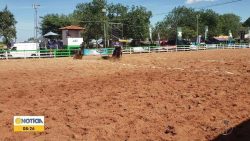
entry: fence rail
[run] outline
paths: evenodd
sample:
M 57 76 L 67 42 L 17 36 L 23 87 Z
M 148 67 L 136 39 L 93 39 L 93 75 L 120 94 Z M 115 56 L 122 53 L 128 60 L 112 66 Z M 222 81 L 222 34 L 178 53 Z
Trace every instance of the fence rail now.
M 197 46 L 193 45 L 188 45 L 168 46 L 156 46 L 136 47 L 124 47 L 123 50 L 123 54 L 149 53 L 156 52 L 170 52 L 191 51 L 199 51 L 203 50 L 220 49 L 235 49 L 250 48 L 250 44 L 234 44 L 230 45 L 218 44 L 209 44 L 205 45 L 201 45 Z M 62 49 L 58 50 L 21 50 L 17 51 L 7 50 L 0 50 L 0 59 L 6 59 L 25 58 L 23 59 L 30 58 L 49 58 L 68 57 L 73 56 L 76 49 L 72 50 L 65 49 Z M 84 49 L 84 55 L 109 55 L 113 53 L 114 48 L 101 48 L 97 49 Z
M 0 59 L 10 59 L 25 58 L 23 59 L 30 58 L 52 58 L 65 57 L 72 56 L 75 50 L 69 50 L 65 49 L 63 50 L 20 50 L 16 51 L 8 50 L 0 50 Z

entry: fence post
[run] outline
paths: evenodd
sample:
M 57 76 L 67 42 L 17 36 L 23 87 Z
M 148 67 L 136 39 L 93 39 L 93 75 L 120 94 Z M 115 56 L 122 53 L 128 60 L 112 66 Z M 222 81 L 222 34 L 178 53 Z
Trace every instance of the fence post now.
M 56 50 L 54 50 L 54 58 L 56 58 Z
M 129 48 L 130 51 L 130 55 L 131 53 L 131 46 L 130 49 Z
M 53 53 L 51 49 L 50 50 L 50 57 L 53 57 Z
M 24 57 L 26 60 L 27 53 L 26 55 L 26 50 L 24 50 Z
M 5 51 L 5 56 L 8 61 L 8 53 L 9 52 Z

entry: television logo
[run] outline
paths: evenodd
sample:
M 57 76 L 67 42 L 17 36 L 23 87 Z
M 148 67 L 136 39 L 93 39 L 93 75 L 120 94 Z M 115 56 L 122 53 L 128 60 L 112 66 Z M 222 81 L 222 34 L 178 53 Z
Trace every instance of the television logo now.
M 14 132 L 43 132 L 44 130 L 44 116 L 14 116 L 14 121 L 13 119 L 14 125 Z

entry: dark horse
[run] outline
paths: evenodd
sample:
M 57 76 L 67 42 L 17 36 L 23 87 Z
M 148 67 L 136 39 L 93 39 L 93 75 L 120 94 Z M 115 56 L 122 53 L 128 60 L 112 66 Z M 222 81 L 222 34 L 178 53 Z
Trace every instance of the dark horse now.
M 82 55 L 82 50 L 80 49 L 78 50 L 76 50 L 74 54 L 73 59 L 82 59 L 83 53 Z
M 115 47 L 115 48 L 112 55 L 113 58 L 120 58 L 122 55 L 122 47 Z
M 73 59 L 82 59 L 82 58 L 84 54 L 84 50 L 85 46 L 84 48 L 84 43 L 82 43 L 80 49 L 76 50 L 74 53 Z

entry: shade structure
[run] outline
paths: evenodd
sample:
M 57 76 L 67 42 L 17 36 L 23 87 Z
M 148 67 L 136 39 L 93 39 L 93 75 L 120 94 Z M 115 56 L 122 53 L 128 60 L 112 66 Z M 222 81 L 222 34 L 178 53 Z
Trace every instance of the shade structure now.
M 58 36 L 58 34 L 50 31 L 51 32 L 46 33 L 44 36 L 44 37 L 53 36 Z

